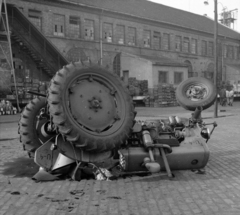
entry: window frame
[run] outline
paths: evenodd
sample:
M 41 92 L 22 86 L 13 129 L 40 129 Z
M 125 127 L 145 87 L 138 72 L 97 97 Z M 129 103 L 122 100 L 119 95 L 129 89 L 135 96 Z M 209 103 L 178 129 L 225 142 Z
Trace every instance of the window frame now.
M 208 44 L 208 55 L 212 57 L 214 56 L 214 46 L 213 41 L 209 41 Z
M 54 27 L 53 34 L 54 36 L 65 37 L 65 15 L 59 14 L 54 14 L 54 19 L 53 23 Z M 57 23 L 58 20 L 56 19 L 62 19 L 62 22 L 61 20 L 58 22 Z M 59 31 L 60 28 L 60 33 Z
M 182 82 L 184 77 L 183 76 L 183 72 L 181 71 L 174 71 L 174 85 L 177 85 L 181 83 Z M 181 78 L 179 79 L 182 79 L 177 81 L 176 79 L 180 78 L 175 76 L 177 75 L 181 75 Z
M 125 27 L 126 26 L 122 25 L 117 24 L 116 27 L 115 37 L 116 43 L 121 44 L 125 44 Z
M 85 40 L 89 40 L 91 41 L 95 39 L 95 24 L 94 20 L 90 19 L 84 19 L 84 38 Z M 88 21 L 88 26 L 87 24 Z
M 103 32 L 103 41 L 109 43 L 113 43 L 113 25 L 112 23 L 104 22 L 103 25 L 103 30 L 102 28 Z
M 161 84 L 168 84 L 169 80 L 169 72 L 167 71 L 163 71 L 159 70 L 158 73 L 158 83 Z M 160 81 L 160 80 L 162 76 L 163 73 L 165 75 L 164 79 L 166 79 L 164 81 Z
M 71 16 L 70 14 L 69 19 L 69 33 L 68 31 L 69 37 L 74 38 L 81 38 L 81 18 L 78 16 Z M 77 21 L 76 24 L 70 22 L 74 20 L 75 17 Z M 78 32 L 76 35 L 75 32 Z
M 33 24 L 41 31 L 42 29 L 42 12 L 38 10 L 32 9 L 28 9 L 28 17 Z
M 161 33 L 156 31 L 153 31 L 152 47 L 157 50 L 160 50 L 161 48 Z
M 193 38 L 191 38 L 191 53 L 193 54 L 197 54 L 198 49 L 197 48 L 197 39 Z M 194 53 L 193 51 L 194 49 Z
M 163 49 L 166 50 L 170 50 L 170 33 L 163 33 Z
M 183 37 L 183 43 L 182 52 L 186 53 L 190 53 L 190 38 L 188 37 Z
M 143 30 L 143 46 L 146 48 L 151 48 L 151 30 Z
M 175 51 L 180 52 L 182 51 L 182 36 L 178 35 L 175 35 Z M 179 37 L 179 41 L 178 39 Z
M 207 41 L 206 40 L 202 40 L 201 47 L 201 55 L 203 56 L 207 56 Z M 203 48 L 204 48 L 204 49 L 203 50 Z
M 136 32 L 136 28 L 134 27 L 128 27 L 128 39 L 127 44 L 131 46 L 136 46 L 137 44 Z M 131 29 L 132 32 L 130 32 Z

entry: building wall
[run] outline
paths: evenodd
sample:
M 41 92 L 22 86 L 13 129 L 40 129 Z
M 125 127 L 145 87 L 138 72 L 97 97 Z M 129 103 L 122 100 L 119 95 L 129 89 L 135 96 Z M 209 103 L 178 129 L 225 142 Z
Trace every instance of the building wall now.
M 167 27 L 161 24 L 124 15 L 102 12 L 95 10 L 90 11 L 83 7 L 75 7 L 64 8 L 64 6 L 59 5 L 59 6 L 45 2 L 41 3 L 10 0 L 21 7 L 24 14 L 28 17 L 28 10 L 31 9 L 42 11 L 42 31 L 65 56 L 70 60 L 72 55 L 78 56 L 80 48 L 83 56 L 89 58 L 94 62 L 100 61 L 101 57 L 101 53 L 100 49 L 101 45 L 101 30 L 105 22 L 112 24 L 113 30 L 113 41 L 110 43 L 102 41 L 102 59 L 104 65 L 109 65 L 112 69 L 112 63 L 116 54 L 120 52 L 125 52 L 137 55 L 145 55 L 171 58 L 183 62 L 187 60 L 191 62 L 193 70 L 198 76 L 202 76 L 209 64 L 213 63 L 213 55 L 211 54 L 209 42 L 213 42 L 213 36 L 205 33 L 196 32 L 190 29 L 183 29 L 171 26 Z M 239 51 L 240 41 L 227 39 L 220 36 L 222 47 L 223 45 L 224 63 L 240 64 L 240 56 Z M 55 14 L 59 14 L 64 16 L 64 36 L 53 36 L 54 27 L 53 18 Z M 80 19 L 80 38 L 71 38 L 70 33 L 69 16 L 78 16 Z M 90 19 L 94 21 L 94 41 L 89 41 L 84 38 L 85 30 L 85 25 L 86 19 Z M 121 25 L 124 26 L 124 44 L 118 44 L 116 40 L 116 33 L 117 25 Z M 129 34 L 129 27 L 134 27 L 136 30 L 136 45 L 129 45 L 127 41 Z M 154 32 L 160 32 L 161 41 L 160 48 L 157 50 L 153 43 L 153 38 Z M 144 30 L 150 30 L 150 47 L 144 47 L 143 41 Z M 231 57 L 227 54 L 228 46 L 232 46 L 238 50 L 238 56 L 236 53 Z M 163 34 L 169 34 L 169 50 L 164 49 L 165 44 L 163 38 Z M 183 38 L 188 38 L 190 47 L 188 52 L 183 52 L 184 46 Z M 181 45 L 180 50 L 176 50 L 176 36 L 181 36 Z M 197 43 L 196 44 L 197 48 L 196 53 L 192 53 L 191 48 L 193 44 L 191 39 L 196 39 Z M 205 54 L 203 54 L 202 41 L 206 41 L 207 45 Z M 221 67 L 217 69 L 221 70 Z M 70 56 L 69 53 L 73 54 Z
M 129 71 L 129 77 L 136 77 L 137 80 L 148 80 L 148 86 L 149 88 L 153 88 L 153 84 L 152 67 L 152 62 L 148 60 L 136 57 L 137 56 L 124 55 L 124 53 L 121 57 L 121 69 L 120 76 L 123 77 L 123 71 Z
M 179 67 L 163 66 L 158 66 L 154 65 L 153 68 L 153 86 L 155 86 L 159 84 L 159 71 L 164 71 L 168 72 L 168 82 L 169 84 L 178 85 L 174 83 L 174 72 L 182 72 L 183 76 L 183 80 L 186 80 L 188 77 L 188 71 L 186 67 Z
M 240 83 L 240 71 L 235 68 L 228 66 L 226 66 L 226 71 L 227 69 L 226 77 L 227 75 L 226 79 L 232 82 Z

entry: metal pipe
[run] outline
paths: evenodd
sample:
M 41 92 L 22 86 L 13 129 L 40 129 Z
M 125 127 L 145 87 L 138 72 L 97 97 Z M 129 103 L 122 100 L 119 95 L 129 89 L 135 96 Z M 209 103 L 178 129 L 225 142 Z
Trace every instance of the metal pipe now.
M 214 83 L 217 89 L 217 82 L 218 76 L 217 77 L 218 60 L 217 48 L 218 32 L 218 12 L 217 7 L 218 1 L 216 0 L 214 0 L 214 16 L 215 14 L 214 22 L 215 20 L 214 25 Z M 214 106 L 214 118 L 217 118 L 218 116 L 218 99 L 216 98 Z
M 16 94 L 16 99 L 18 111 L 20 112 L 19 100 L 18 99 L 18 94 L 16 82 L 15 69 L 14 70 L 13 57 L 12 52 L 11 41 L 9 28 L 8 17 L 6 2 L 6 0 L 4 0 L 5 13 L 6 17 L 6 22 L 7 30 L 6 28 L 7 33 L 7 37 L 9 45 L 10 58 L 11 64 L 11 72 L 13 76 L 14 81 L 14 85 Z M 0 11 L 1 13 L 3 12 L 1 11 Z

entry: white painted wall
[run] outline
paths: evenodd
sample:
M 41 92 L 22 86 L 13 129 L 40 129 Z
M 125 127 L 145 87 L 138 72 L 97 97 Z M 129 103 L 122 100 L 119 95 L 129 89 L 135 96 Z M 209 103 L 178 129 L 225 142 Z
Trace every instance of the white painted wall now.
M 122 77 L 123 75 L 123 71 L 125 70 L 129 70 L 129 77 L 134 77 L 138 80 L 148 80 L 148 86 L 149 88 L 153 88 L 153 84 L 152 67 L 152 62 L 148 60 L 141 58 L 137 56 L 126 54 L 123 53 L 121 56 L 121 72 L 120 76 Z
M 148 80 L 148 87 L 150 88 L 154 88 L 154 86 L 158 84 L 158 71 L 167 71 L 169 76 L 168 75 L 169 84 L 174 84 L 174 72 L 182 72 L 183 74 L 183 80 L 186 80 L 188 77 L 188 69 L 189 68 L 185 67 L 161 66 L 153 65 L 152 61 L 133 55 L 126 53 L 122 53 L 121 56 L 121 69 L 120 76 L 123 77 L 123 71 L 128 69 L 129 73 L 129 77 L 134 77 L 138 80 Z

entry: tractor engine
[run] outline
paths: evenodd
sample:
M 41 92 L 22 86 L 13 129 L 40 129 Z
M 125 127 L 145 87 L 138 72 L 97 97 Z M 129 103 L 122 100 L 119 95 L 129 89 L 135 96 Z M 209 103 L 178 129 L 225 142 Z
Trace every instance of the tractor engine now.
M 146 148 L 147 148 L 147 144 L 152 144 L 152 154 L 156 162 L 160 164 L 160 170 L 166 170 L 161 150 L 159 150 L 158 144 L 165 146 L 165 151 L 167 155 L 167 158 L 170 169 L 174 170 L 201 169 L 207 164 L 209 158 L 210 152 L 206 143 L 206 142 L 210 137 L 209 129 L 202 125 L 200 126 L 196 124 L 196 121 L 203 123 L 199 114 L 197 118 L 181 118 L 177 116 L 171 116 L 167 119 L 155 120 L 151 120 L 143 122 L 138 122 L 134 125 L 132 134 L 128 141 L 128 146 L 123 149 L 119 150 L 120 159 L 120 163 L 123 169 L 130 172 L 137 171 L 145 171 L 147 167 L 143 164 L 144 159 L 149 159 L 151 156 Z M 196 110 L 195 113 L 200 111 Z

